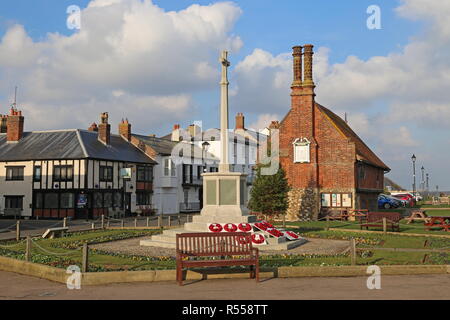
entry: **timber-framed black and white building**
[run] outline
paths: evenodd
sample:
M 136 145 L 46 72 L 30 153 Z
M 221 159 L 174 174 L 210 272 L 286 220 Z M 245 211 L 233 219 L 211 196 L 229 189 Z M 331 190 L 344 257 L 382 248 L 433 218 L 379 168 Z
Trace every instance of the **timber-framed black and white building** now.
M 153 186 L 153 166 L 157 163 L 130 142 L 130 125 L 124 121 L 119 125 L 119 135 L 111 134 L 107 114 L 102 114 L 101 124 L 92 126 L 89 130 L 79 129 L 23 132 L 24 119 L 20 112 L 12 109 L 1 129 L 0 134 L 0 207 L 4 214 L 19 211 L 22 217 L 61 218 L 65 217 L 80 218 L 96 218 L 103 214 L 110 215 L 115 212 L 126 213 L 151 210 Z

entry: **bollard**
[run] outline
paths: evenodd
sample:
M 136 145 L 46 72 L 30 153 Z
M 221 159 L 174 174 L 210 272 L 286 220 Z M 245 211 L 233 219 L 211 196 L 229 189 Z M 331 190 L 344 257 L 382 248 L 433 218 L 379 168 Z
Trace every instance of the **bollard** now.
M 162 216 L 160 216 L 162 215 L 158 216 L 158 228 L 161 228 L 162 226 Z
M 21 235 L 20 226 L 20 221 L 19 219 L 16 223 L 16 241 L 20 241 L 20 233 Z
M 181 214 L 178 214 L 178 224 L 180 227 L 181 223 Z
M 104 216 L 102 213 L 101 218 L 101 227 L 103 230 L 105 226 L 104 225 Z
M 82 272 L 85 273 L 88 271 L 88 254 L 89 248 L 87 243 L 85 243 L 83 244 L 82 255 Z
M 383 231 L 386 235 L 387 231 L 387 220 L 384 216 L 383 221 Z
M 351 261 L 351 265 L 356 265 L 356 243 L 354 238 L 351 238 L 350 243 L 350 249 Z
M 92 229 L 95 229 L 95 223 L 92 223 L 91 226 Z
M 168 219 L 168 227 L 171 227 L 171 217 L 169 214 Z
M 107 224 L 107 228 L 111 227 L 110 226 L 110 220 L 108 218 Z
M 31 237 L 29 236 L 28 235 L 26 241 L 26 245 L 25 260 L 28 262 L 32 261 L 31 260 L 31 248 L 32 244 L 31 241 Z
M 124 220 L 121 220 L 121 228 L 124 229 Z
M 63 227 L 66 228 L 67 226 L 67 219 L 68 218 L 64 217 L 63 222 Z
M 148 217 L 147 216 L 146 222 L 146 226 L 149 227 L 150 222 L 150 218 Z
M 137 217 L 134 221 L 134 227 L 137 228 Z

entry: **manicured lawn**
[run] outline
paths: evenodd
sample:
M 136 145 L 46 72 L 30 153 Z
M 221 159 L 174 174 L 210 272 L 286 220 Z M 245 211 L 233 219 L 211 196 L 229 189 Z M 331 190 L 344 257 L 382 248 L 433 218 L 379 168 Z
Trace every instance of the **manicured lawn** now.
M 426 214 L 429 216 L 450 216 L 450 209 L 446 210 L 441 210 L 425 209 Z
M 400 221 L 400 233 L 410 233 L 440 235 L 446 235 L 450 236 L 450 232 L 443 231 L 437 230 L 433 230 L 429 231 L 424 228 L 423 222 L 415 222 L 410 224 L 406 224 L 407 221 L 404 219 Z M 308 231 L 321 230 L 325 229 L 327 225 L 327 221 L 311 221 L 309 222 L 288 222 L 287 225 L 294 225 L 299 227 L 300 232 Z M 334 228 L 351 229 L 360 230 L 359 222 L 347 221 L 329 221 L 329 228 Z M 382 228 L 371 227 L 368 231 L 383 231 Z M 281 223 L 277 223 L 278 226 L 281 226 Z M 439 214 L 434 214 L 431 215 L 441 215 Z

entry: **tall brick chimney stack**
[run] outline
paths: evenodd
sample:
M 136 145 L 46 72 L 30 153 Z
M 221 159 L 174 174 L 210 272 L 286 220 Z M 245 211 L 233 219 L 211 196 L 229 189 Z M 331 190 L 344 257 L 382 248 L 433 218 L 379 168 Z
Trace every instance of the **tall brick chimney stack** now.
M 109 145 L 110 143 L 110 124 L 108 123 L 108 119 L 109 117 L 107 112 L 101 114 L 101 122 L 98 127 L 98 139 L 106 145 Z
M 318 178 L 318 168 L 317 163 L 318 151 L 317 142 L 315 138 L 315 92 L 314 94 L 315 85 L 313 79 L 313 45 L 307 44 L 302 47 L 298 46 L 293 48 L 294 66 L 294 80 L 292 84 L 291 99 L 291 113 L 292 119 L 295 119 L 296 123 L 292 123 L 290 130 L 290 135 L 293 140 L 288 142 L 292 144 L 296 138 L 307 139 L 310 143 L 310 163 L 299 163 L 294 166 L 292 170 L 298 170 L 299 171 L 289 173 L 293 175 L 303 175 L 309 179 L 308 187 L 313 188 L 317 188 Z M 302 68 L 302 59 L 303 61 L 303 71 Z
M 300 105 L 302 106 L 302 116 L 305 120 L 306 125 L 304 134 L 306 137 L 314 139 L 315 100 L 315 91 L 314 93 L 315 85 L 313 79 L 313 45 L 307 44 L 309 45 L 304 45 L 304 69 L 301 99 Z
M 236 116 L 236 125 L 235 129 L 240 129 L 245 130 L 245 118 L 243 114 L 244 113 L 238 113 Z
M 125 139 L 128 141 L 131 141 L 131 125 L 128 120 L 129 119 L 122 119 L 121 123 L 119 125 L 119 135 L 120 135 Z
M 89 126 L 88 131 L 94 132 L 98 132 L 98 127 L 96 123 L 94 123 L 96 122 L 92 123 L 90 127 Z
M 304 46 L 304 73 L 303 84 L 303 88 L 311 88 L 312 94 L 314 94 L 314 90 L 315 86 L 313 79 L 313 45 L 309 44 L 305 45 Z
M 9 116 L 7 118 L 7 142 L 17 142 L 23 137 L 24 125 L 24 117 L 22 116 L 22 112 L 14 108 L 12 108 L 11 107 Z
M 7 115 L 0 115 L 0 133 L 7 133 Z
M 293 91 L 296 89 L 296 91 L 301 91 L 302 85 L 302 61 L 303 57 L 302 56 L 302 52 L 303 48 L 300 46 L 296 46 L 294 47 L 293 48 L 293 82 L 291 87 Z

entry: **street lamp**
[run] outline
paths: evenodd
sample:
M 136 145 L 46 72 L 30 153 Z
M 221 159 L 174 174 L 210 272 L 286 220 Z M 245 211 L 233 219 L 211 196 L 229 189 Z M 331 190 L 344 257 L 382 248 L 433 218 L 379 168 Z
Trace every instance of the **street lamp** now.
M 422 174 L 421 187 L 423 193 L 425 190 L 425 175 L 424 171 L 425 169 L 423 165 L 421 169 Z
M 415 198 L 416 196 L 416 178 L 415 165 L 416 159 L 417 159 L 415 155 L 413 154 L 411 158 L 412 159 L 413 167 L 413 192 Z
M 208 142 L 203 142 L 202 145 L 203 160 L 204 168 L 203 172 L 207 173 L 207 168 L 208 160 L 207 162 L 208 156 L 208 152 L 210 145 Z

